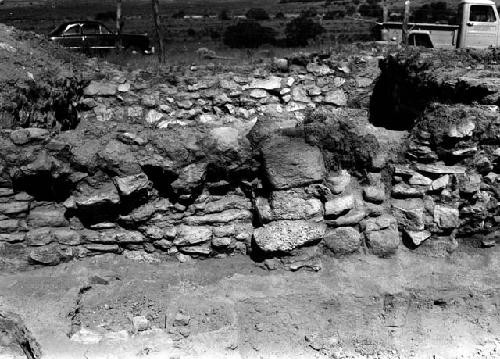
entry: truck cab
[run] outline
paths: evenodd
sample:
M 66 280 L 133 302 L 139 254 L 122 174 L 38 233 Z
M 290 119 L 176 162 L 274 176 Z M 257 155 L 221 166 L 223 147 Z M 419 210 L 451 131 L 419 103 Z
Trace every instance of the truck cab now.
M 459 4 L 458 20 L 460 25 L 457 47 L 462 48 L 477 48 L 498 47 L 500 43 L 499 32 L 499 18 L 497 9 L 493 1 L 483 0 L 465 0 Z

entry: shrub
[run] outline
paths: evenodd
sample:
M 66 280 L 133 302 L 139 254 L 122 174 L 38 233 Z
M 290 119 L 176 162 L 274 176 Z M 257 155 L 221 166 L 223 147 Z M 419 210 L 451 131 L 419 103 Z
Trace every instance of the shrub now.
M 221 10 L 218 16 L 219 20 L 226 21 L 231 19 L 231 17 L 228 10 L 226 9 L 222 9 L 224 10 Z
M 283 12 L 279 12 L 275 14 L 275 19 L 282 20 L 286 18 L 284 13 Z
M 376 4 L 361 4 L 359 8 L 359 12 L 362 16 L 367 17 L 373 17 L 379 19 L 383 18 L 383 11 L 382 7 Z
M 264 9 L 260 8 L 253 8 L 249 10 L 248 10 L 246 14 L 247 19 L 252 20 L 260 21 L 263 20 L 268 20 L 270 19 L 269 15 Z
M 275 42 L 276 32 L 273 28 L 261 26 L 258 22 L 252 21 L 242 21 L 234 25 L 227 28 L 223 37 L 224 44 L 233 48 L 256 48 L 264 44 L 272 44 Z
M 327 11 L 323 17 L 324 20 L 330 20 L 341 19 L 345 17 L 346 15 L 346 11 L 342 10 L 338 9 L 340 10 L 331 10 Z
M 304 17 L 313 17 L 317 16 L 317 10 L 314 8 L 309 8 L 301 12 L 301 16 Z
M 457 14 L 453 10 L 448 8 L 446 2 L 437 2 L 435 3 L 427 4 L 423 5 L 416 10 L 412 17 L 412 20 L 418 22 L 447 22 L 445 23 L 453 22 Z
M 185 11 L 184 10 L 180 10 L 176 12 L 172 15 L 172 18 L 177 19 L 183 19 L 185 15 Z
M 356 10 L 356 6 L 352 4 L 346 6 L 346 14 L 347 16 L 351 16 L 355 14 Z
M 287 45 L 292 47 L 299 46 L 306 46 L 309 40 L 315 38 L 326 30 L 318 23 L 309 18 L 301 16 L 287 23 L 285 31 Z

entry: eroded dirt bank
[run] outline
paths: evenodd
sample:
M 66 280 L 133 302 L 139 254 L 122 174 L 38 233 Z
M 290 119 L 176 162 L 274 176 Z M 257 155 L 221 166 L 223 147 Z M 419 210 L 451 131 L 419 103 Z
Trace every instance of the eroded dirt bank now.
M 265 271 L 243 256 L 236 256 L 223 261 L 212 260 L 181 264 L 149 265 L 114 256 L 76 261 L 55 267 L 0 277 L 0 306 L 20 313 L 40 344 L 45 358 L 133 358 L 137 357 L 166 358 L 494 358 L 500 355 L 500 319 L 498 315 L 500 272 L 499 251 L 493 250 L 458 251 L 445 259 L 416 255 L 406 250 L 389 259 L 380 259 L 374 256 L 356 255 L 341 259 L 323 258 L 321 272 Z M 133 318 L 142 315 L 152 319 L 148 327 L 134 326 Z M 86 329 L 68 338 L 75 325 Z

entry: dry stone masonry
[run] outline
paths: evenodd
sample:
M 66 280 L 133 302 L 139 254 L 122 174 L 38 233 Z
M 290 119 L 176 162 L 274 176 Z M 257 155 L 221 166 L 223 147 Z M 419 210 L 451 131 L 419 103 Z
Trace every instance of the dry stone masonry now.
M 410 131 L 399 131 L 374 126 L 370 121 L 370 97 L 379 72 L 380 48 L 356 48 L 354 54 L 300 54 L 272 63 L 232 67 L 212 64 L 151 71 L 144 70 L 122 71 L 107 63 L 83 59 L 77 72 L 82 74 L 76 83 L 70 73 L 67 84 L 85 84 L 70 94 L 73 109 L 78 109 L 77 121 L 68 127 L 37 120 L 21 127 L 14 125 L 21 112 L 11 111 L 10 123 L 3 122 L 0 137 L 0 263 L 18 266 L 29 264 L 54 265 L 71 259 L 108 253 L 122 254 L 131 258 L 156 262 L 173 258 L 183 262 L 191 258 L 222 257 L 236 253 L 249 254 L 272 270 L 279 263 L 293 270 L 301 268 L 320 269 L 315 259 L 321 252 L 341 256 L 362 251 L 384 257 L 394 254 L 402 242 L 409 248 L 426 248 L 432 253 L 454 249 L 458 237 L 481 233 L 483 246 L 495 245 L 498 225 L 498 112 L 495 108 L 465 105 L 424 107 Z

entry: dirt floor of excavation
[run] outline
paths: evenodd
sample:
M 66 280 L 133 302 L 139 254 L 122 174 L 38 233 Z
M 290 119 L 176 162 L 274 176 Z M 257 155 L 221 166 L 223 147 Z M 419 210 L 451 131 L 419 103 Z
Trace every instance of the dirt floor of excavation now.
M 0 309 L 18 313 L 41 347 L 44 358 L 132 358 L 145 356 L 151 358 L 489 358 L 500 357 L 500 262 L 499 249 L 458 251 L 446 257 L 432 258 L 402 249 L 391 259 L 381 259 L 367 255 L 358 255 L 340 259 L 323 258 L 321 272 L 265 271 L 245 256 L 237 256 L 223 260 L 208 260 L 185 263 L 151 264 L 135 262 L 120 256 L 108 256 L 67 263 L 59 266 L 0 276 Z M 153 328 L 134 334 L 133 317 L 145 316 Z

